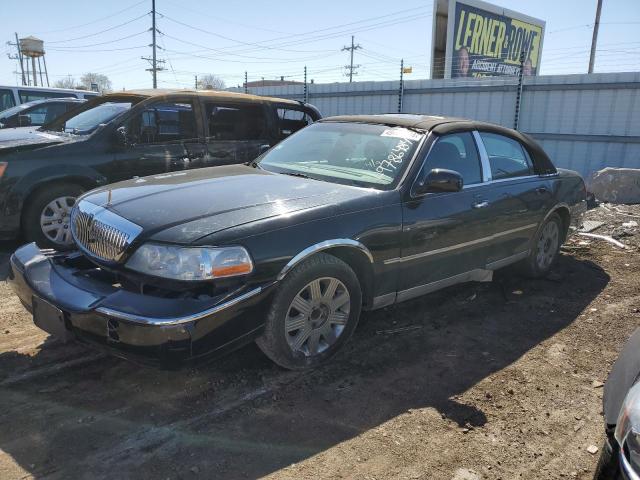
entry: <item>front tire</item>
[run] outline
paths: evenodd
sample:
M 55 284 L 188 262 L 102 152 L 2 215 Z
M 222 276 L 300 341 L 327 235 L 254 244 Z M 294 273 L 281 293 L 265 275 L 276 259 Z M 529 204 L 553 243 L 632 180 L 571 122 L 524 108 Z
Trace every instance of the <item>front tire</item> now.
M 52 248 L 58 250 L 64 250 L 69 248 L 73 245 L 70 226 L 70 214 L 76 200 L 85 190 L 78 185 L 72 184 L 57 184 L 43 189 L 35 194 L 30 200 L 24 211 L 23 220 L 23 230 L 26 241 L 35 242 L 42 248 Z
M 255 341 L 259 347 L 271 360 L 282 367 L 293 370 L 313 368 L 327 361 L 338 352 L 355 330 L 361 312 L 362 296 L 360 284 L 354 271 L 343 261 L 331 255 L 320 253 L 299 264 L 285 278 L 277 289 L 267 316 L 264 334 Z
M 558 214 L 552 213 L 545 221 L 536 233 L 529 256 L 523 261 L 521 265 L 523 273 L 528 276 L 534 278 L 539 278 L 547 275 L 557 260 L 562 240 L 563 224 L 561 219 Z

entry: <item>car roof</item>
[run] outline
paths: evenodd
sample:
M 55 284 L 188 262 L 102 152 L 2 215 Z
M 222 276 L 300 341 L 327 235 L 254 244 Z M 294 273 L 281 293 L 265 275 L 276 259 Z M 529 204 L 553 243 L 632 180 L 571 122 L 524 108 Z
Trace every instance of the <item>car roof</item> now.
M 398 114 L 351 115 L 346 115 L 326 117 L 321 120 L 323 122 L 344 122 L 367 123 L 412 128 L 428 131 L 432 130 L 435 126 L 447 123 L 469 121 L 461 118 L 431 115 L 409 114 Z
M 528 135 L 513 129 L 491 123 L 450 116 L 443 116 L 396 113 L 392 114 L 362 115 L 350 115 L 326 117 L 317 122 L 344 122 L 377 124 L 398 127 L 412 128 L 427 131 L 432 131 L 438 135 L 475 130 L 503 135 L 517 140 L 526 146 L 528 151 L 534 162 L 537 172 L 545 174 L 557 172 L 548 156 L 536 141 Z
M 275 103 L 295 105 L 299 106 L 301 102 L 292 100 L 272 97 L 268 97 L 242 93 L 216 90 L 168 89 L 140 89 L 136 90 L 131 90 L 116 92 L 104 95 L 105 98 L 114 97 L 119 98 L 131 96 L 134 97 L 144 97 L 148 98 L 156 96 L 183 95 L 190 95 L 215 99 L 224 100 L 244 101 L 258 103 Z
M 87 101 L 87 99 L 81 99 L 74 97 L 52 97 L 50 98 L 40 99 L 29 102 L 26 102 L 30 105 L 34 105 L 38 104 L 55 102 L 76 103 L 83 103 Z

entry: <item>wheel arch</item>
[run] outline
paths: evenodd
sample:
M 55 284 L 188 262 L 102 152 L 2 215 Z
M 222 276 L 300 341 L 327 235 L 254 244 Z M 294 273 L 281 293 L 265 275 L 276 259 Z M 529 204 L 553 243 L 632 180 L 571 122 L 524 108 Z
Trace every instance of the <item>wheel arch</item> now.
M 561 244 L 565 242 L 567 237 L 568 232 L 571 220 L 570 207 L 565 203 L 561 203 L 556 205 L 548 211 L 542 220 L 539 224 L 536 230 L 536 234 L 532 237 L 532 242 L 534 241 L 541 229 L 550 216 L 554 214 L 558 214 L 562 222 L 562 231 Z
M 306 248 L 290 259 L 277 276 L 278 281 L 282 280 L 296 265 L 316 254 L 320 252 L 334 256 L 348 264 L 354 271 L 361 285 L 362 290 L 363 306 L 370 306 L 373 298 L 374 284 L 373 257 L 368 248 L 358 241 L 350 239 L 333 239 L 317 243 Z
M 24 229 L 24 224 L 25 216 L 29 206 L 37 194 L 38 194 L 44 190 L 53 186 L 67 184 L 77 185 L 86 190 L 89 190 L 97 187 L 100 184 L 93 179 L 84 176 L 76 175 L 67 175 L 63 176 L 50 178 L 33 186 L 25 193 L 20 214 L 20 223 L 21 229 Z

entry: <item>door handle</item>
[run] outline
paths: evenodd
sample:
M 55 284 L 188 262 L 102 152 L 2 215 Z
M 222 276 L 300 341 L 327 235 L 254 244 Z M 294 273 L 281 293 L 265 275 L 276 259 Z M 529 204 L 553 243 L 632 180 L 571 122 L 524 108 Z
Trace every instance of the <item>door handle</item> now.
M 472 207 L 476 209 L 483 208 L 485 208 L 489 206 L 489 202 L 485 200 L 486 201 L 481 201 L 473 204 Z

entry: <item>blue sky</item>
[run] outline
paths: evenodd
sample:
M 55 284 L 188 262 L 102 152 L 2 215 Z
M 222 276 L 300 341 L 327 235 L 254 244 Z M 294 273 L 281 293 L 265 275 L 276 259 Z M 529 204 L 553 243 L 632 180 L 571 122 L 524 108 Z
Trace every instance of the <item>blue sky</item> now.
M 157 0 L 159 39 L 159 58 L 165 59 L 166 71 L 159 73 L 159 87 L 191 87 L 196 75 L 212 73 L 223 78 L 228 86 L 241 85 L 246 70 L 250 80 L 279 78 L 280 74 L 294 80 L 302 80 L 304 64 L 308 67 L 309 77 L 319 83 L 345 81 L 343 65 L 348 64 L 348 52 L 340 51 L 353 33 L 362 48 L 355 53 L 355 63 L 360 64 L 357 80 L 395 80 L 398 76 L 400 57 L 413 68 L 413 73 L 405 78 L 428 78 L 429 71 L 433 6 L 431 0 L 408 0 L 401 2 L 374 0 L 345 0 L 254 2 L 218 2 L 191 0 Z M 44 40 L 51 82 L 68 74 L 77 77 L 88 71 L 107 74 L 115 89 L 151 87 L 151 75 L 143 69 L 149 66 L 140 56 L 150 56 L 150 0 L 113 0 L 105 2 L 31 0 L 28 4 L 15 0 L 2 0 L 1 31 L 0 84 L 17 84 L 16 62 L 6 55 L 16 50 L 3 42 L 14 41 L 13 31 L 21 36 L 34 35 Z M 587 68 L 596 0 L 500 0 L 493 3 L 545 20 L 546 28 L 541 66 L 541 74 L 584 73 Z M 640 64 L 640 0 L 604 0 L 595 71 L 639 71 Z

